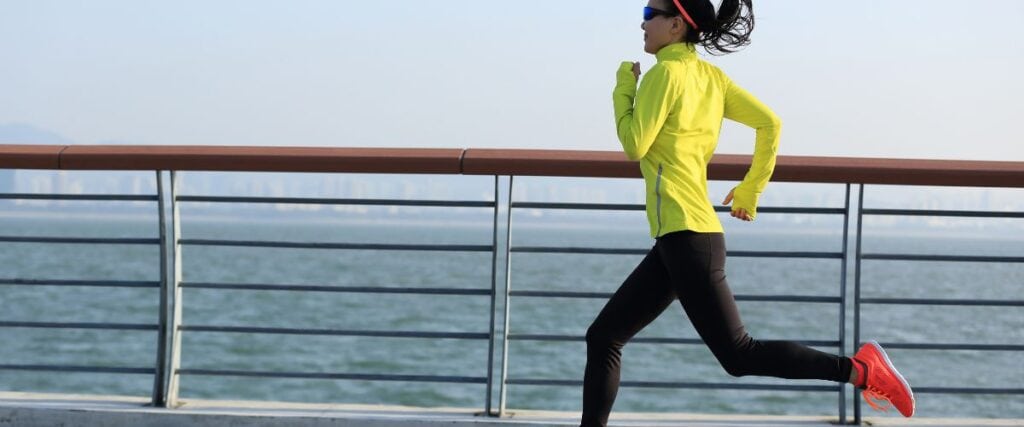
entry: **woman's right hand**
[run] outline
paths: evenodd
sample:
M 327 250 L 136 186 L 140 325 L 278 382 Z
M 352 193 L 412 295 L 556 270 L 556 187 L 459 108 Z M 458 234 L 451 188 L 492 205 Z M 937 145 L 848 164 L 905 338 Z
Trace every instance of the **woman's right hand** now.
M 632 71 L 635 79 L 639 80 L 639 77 L 641 73 L 640 65 L 639 62 L 633 62 L 632 67 Z
M 753 221 L 754 216 L 744 208 L 738 207 L 734 205 L 730 211 L 731 216 L 747 222 Z M 734 199 L 734 194 L 737 188 L 733 188 L 729 193 L 723 201 L 723 205 L 728 206 Z

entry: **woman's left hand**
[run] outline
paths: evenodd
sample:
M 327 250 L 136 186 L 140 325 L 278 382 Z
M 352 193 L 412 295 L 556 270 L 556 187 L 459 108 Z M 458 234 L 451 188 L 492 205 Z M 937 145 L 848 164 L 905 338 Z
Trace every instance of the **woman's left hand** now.
M 749 222 L 753 220 L 749 213 L 743 208 L 735 208 L 730 211 L 731 216 L 739 219 L 745 221 Z M 735 189 L 734 187 L 728 194 L 722 204 L 728 206 L 733 200 Z

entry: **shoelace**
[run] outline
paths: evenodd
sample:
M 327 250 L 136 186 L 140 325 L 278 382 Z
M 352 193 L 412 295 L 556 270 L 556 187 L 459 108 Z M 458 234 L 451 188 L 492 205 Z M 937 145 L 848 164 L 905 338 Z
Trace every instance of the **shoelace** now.
M 875 411 L 888 412 L 889 408 L 892 407 L 891 398 L 888 394 L 879 389 L 869 385 L 867 388 L 863 390 L 862 394 L 865 400 Z M 886 404 L 883 406 L 878 404 L 878 402 Z

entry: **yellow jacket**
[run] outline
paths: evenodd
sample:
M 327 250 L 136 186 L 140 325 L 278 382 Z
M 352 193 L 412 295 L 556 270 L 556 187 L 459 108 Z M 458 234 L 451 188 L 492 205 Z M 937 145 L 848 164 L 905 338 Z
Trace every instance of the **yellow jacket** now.
M 757 129 L 752 165 L 742 182 L 735 188 L 733 209 L 743 208 L 754 218 L 758 199 L 773 173 L 781 128 L 781 121 L 770 109 L 745 90 L 736 85 L 720 69 L 698 57 L 693 44 L 678 43 L 666 46 L 656 54 L 657 62 L 644 76 L 638 90 L 630 61 L 622 63 L 617 73 L 617 83 L 613 95 L 618 137 L 628 158 L 639 161 L 646 185 L 646 209 L 652 237 L 656 238 L 675 231 L 722 232 L 722 226 L 709 198 L 707 190 L 707 168 L 717 144 L 723 118 L 727 118 Z

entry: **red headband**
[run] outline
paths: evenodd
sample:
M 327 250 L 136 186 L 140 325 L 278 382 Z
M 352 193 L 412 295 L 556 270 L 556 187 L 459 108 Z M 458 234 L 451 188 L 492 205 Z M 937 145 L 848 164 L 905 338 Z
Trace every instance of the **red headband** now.
M 690 24 L 695 30 L 699 29 L 694 20 L 690 16 L 681 4 L 679 0 L 672 0 L 681 13 L 686 22 Z

